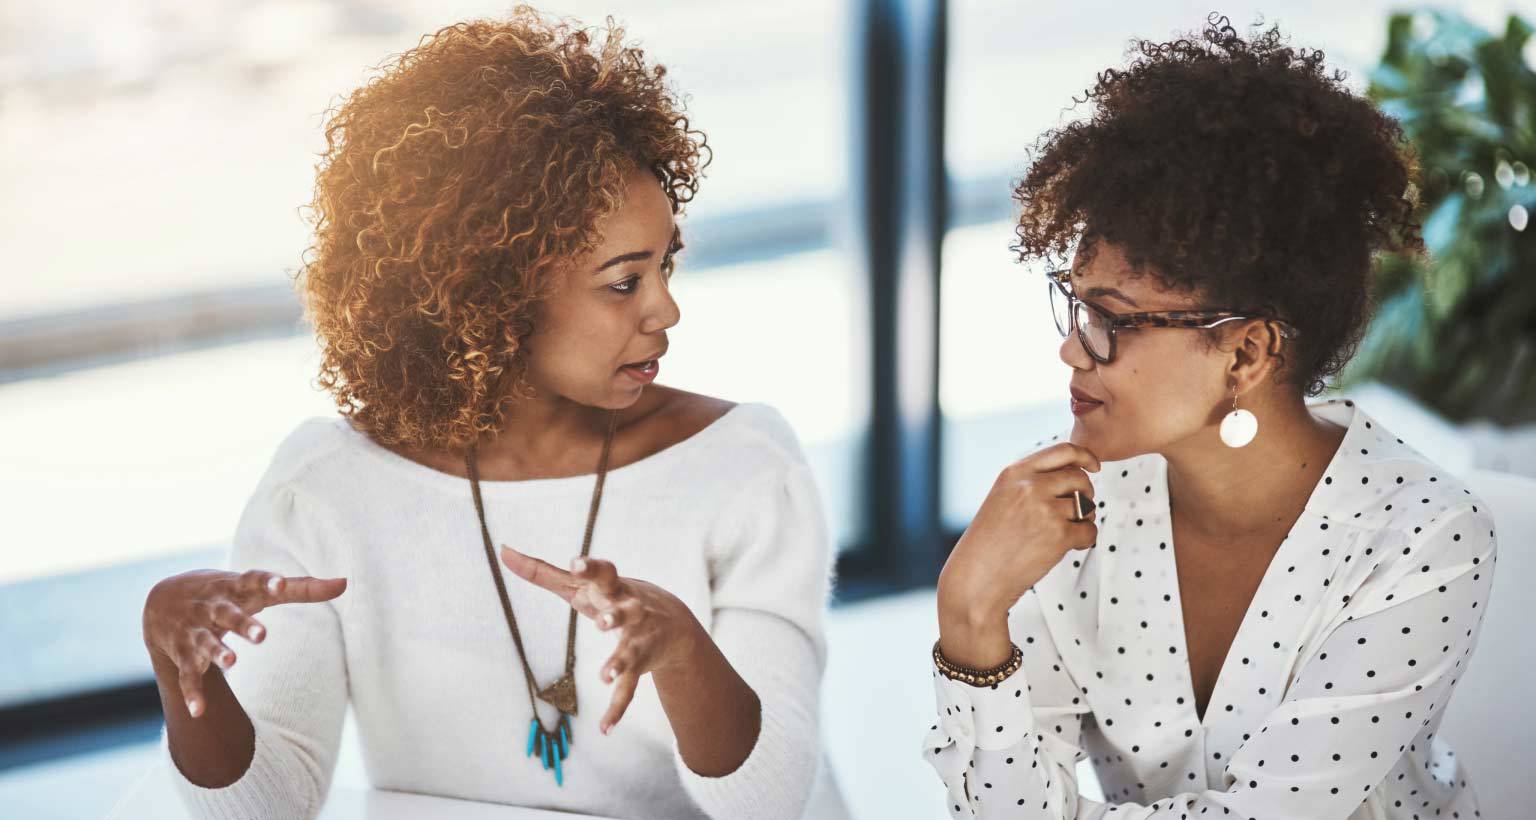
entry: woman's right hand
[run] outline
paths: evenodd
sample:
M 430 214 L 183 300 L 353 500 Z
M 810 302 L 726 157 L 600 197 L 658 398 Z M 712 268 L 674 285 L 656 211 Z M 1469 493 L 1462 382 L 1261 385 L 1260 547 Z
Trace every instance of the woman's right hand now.
M 1094 490 L 1086 471 L 1099 471 L 1101 464 L 1090 450 L 1064 441 L 1036 452 L 1004 468 L 946 562 L 937 584 L 942 650 L 954 663 L 990 667 L 986 660 L 1005 661 L 1008 653 L 1006 614 L 1025 592 L 1054 567 L 1069 550 L 1092 546 L 1098 536 L 1091 503 L 1088 517 L 1078 523 L 1072 520 L 1075 502 L 1072 493 L 1075 489 L 1091 502 Z
M 179 687 L 192 717 L 199 717 L 205 704 L 201 681 L 211 663 L 227 671 L 237 659 L 234 652 L 222 642 L 226 633 L 233 630 L 256 644 L 264 640 L 267 629 L 252 616 L 271 606 L 296 603 L 316 603 L 334 599 L 346 589 L 346 578 L 288 577 L 260 570 L 241 572 L 194 570 L 164 579 L 154 586 L 145 600 L 142 625 L 144 641 L 156 666 L 169 662 L 176 669 Z

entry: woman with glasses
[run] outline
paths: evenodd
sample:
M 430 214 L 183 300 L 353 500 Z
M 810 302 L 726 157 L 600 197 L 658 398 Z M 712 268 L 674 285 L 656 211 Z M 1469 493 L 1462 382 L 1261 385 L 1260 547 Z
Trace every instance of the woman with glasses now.
M 953 816 L 997 818 L 1452 818 L 1478 815 L 1471 777 L 1435 733 L 1472 652 L 1492 580 L 1495 540 L 1490 511 L 1464 485 L 1347 399 L 1308 403 L 1349 360 L 1371 315 L 1368 288 L 1376 254 L 1420 251 L 1412 154 L 1395 122 L 1347 90 L 1315 51 L 1289 48 L 1273 28 L 1245 40 L 1221 17 L 1194 36 L 1165 43 L 1141 42 L 1129 67 L 1104 72 L 1088 93 L 1092 115 L 1047 134 L 1014 195 L 1022 207 L 1016 248 L 1022 259 L 1071 259 L 1046 282 L 1071 379 L 1073 427 L 1054 442 L 1004 469 L 943 568 L 938 589 L 939 638 L 932 653 L 937 712 L 922 752 L 945 783 Z M 1095 767 L 1103 796 L 1080 793 L 1075 766 L 1085 758 Z

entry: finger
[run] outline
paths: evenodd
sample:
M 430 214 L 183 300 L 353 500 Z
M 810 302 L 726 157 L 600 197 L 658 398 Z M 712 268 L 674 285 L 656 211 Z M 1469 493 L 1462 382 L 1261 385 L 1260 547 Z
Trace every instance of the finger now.
M 193 634 L 193 644 L 201 659 L 218 666 L 222 669 L 227 670 L 235 663 L 236 656 L 213 632 L 207 629 L 198 629 Z
M 254 643 L 259 643 L 265 636 L 265 627 L 248 615 L 239 607 L 228 601 L 220 601 L 212 606 L 212 621 L 219 629 L 237 633 Z
M 601 611 L 596 619 L 599 629 L 603 631 L 633 627 L 641 623 L 645 615 L 645 610 L 641 604 L 633 599 L 629 599 L 619 602 L 610 608 Z
M 347 578 L 332 578 L 324 579 L 306 576 L 278 578 L 277 591 L 270 600 L 273 605 L 297 603 L 317 603 L 334 599 L 344 592 L 348 583 Z
M 282 582 L 281 574 L 260 570 L 249 570 L 240 574 L 236 580 L 237 598 L 256 611 L 270 602 L 271 598 L 277 591 Z
M 178 655 L 178 685 L 185 702 L 189 714 L 195 718 L 201 715 L 206 705 L 201 684 L 205 665 L 195 657 L 190 649 Z
M 596 613 L 610 609 L 622 603 L 622 599 L 608 595 L 594 583 L 585 583 L 578 588 L 583 592 L 586 599 L 594 609 L 594 618 Z
M 1071 549 L 1083 549 L 1095 546 L 1098 535 L 1098 527 L 1093 521 L 1084 521 L 1082 522 L 1067 522 L 1066 529 L 1068 536 L 1068 544 Z
M 1028 456 L 1021 460 L 1037 471 L 1049 471 L 1068 466 L 1077 466 L 1092 472 L 1098 472 L 1101 467 L 1098 457 L 1088 449 L 1070 442 L 1060 442 Z
M 594 589 L 589 586 L 581 586 L 573 593 L 568 602 L 578 613 L 589 619 L 596 620 L 603 610 L 593 601 Z
M 1078 491 L 1090 501 L 1094 500 L 1096 490 L 1088 474 L 1078 467 L 1069 467 L 1059 470 L 1031 475 L 1029 481 L 1046 491 L 1050 496 L 1070 498 L 1073 491 Z
M 1090 497 L 1084 495 L 1081 508 L 1075 496 L 1069 494 L 1053 500 L 1053 505 L 1064 510 L 1062 517 L 1070 521 L 1077 522 L 1080 516 L 1082 521 L 1088 521 L 1095 518 L 1097 508 Z
M 622 718 L 633 698 L 638 682 L 638 674 L 626 673 L 619 677 L 609 706 L 600 724 L 600 731 L 605 735 L 609 734 L 618 721 Z
M 502 544 L 501 549 L 501 561 L 517 576 L 534 584 L 559 595 L 568 602 L 575 593 L 577 586 L 570 573 L 539 559 L 527 555 Z
M 600 675 L 604 683 L 612 683 L 628 672 L 641 668 L 639 662 L 642 652 L 641 642 L 633 639 L 621 639 L 619 646 L 601 668 Z
M 573 571 L 576 578 L 594 585 L 604 596 L 611 599 L 619 596 L 622 592 L 622 584 L 614 563 L 604 560 L 579 557 L 572 562 Z

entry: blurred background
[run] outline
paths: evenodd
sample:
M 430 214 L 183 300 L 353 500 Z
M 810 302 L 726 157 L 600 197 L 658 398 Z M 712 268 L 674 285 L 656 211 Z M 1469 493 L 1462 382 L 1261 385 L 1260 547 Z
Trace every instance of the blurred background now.
M 1531 4 L 1481 0 L 1434 8 L 1378 2 L 1150 3 L 903 0 L 554 0 L 536 6 L 596 25 L 612 13 L 688 96 L 694 123 L 708 134 L 715 159 L 682 227 L 688 244 L 673 286 L 682 310 L 663 381 L 732 400 L 771 402 L 792 421 L 811 455 L 840 547 L 840 585 L 829 686 L 877 663 L 908 677 L 866 697 L 917 701 L 914 723 L 875 729 L 870 714 L 829 715 L 829 742 L 850 804 L 858 817 L 926 816 L 941 794 L 915 749 L 931 701 L 922 649 L 932 640 L 930 583 L 999 469 L 1072 424 L 1044 278 L 1013 260 L 1010 187 L 1038 133 L 1085 112 L 1070 106 L 1101 69 L 1122 64 L 1129 40 L 1197 29 L 1214 9 L 1242 28 L 1260 20 L 1315 48 L 1402 121 L 1423 152 L 1431 264 L 1389 266 L 1379 286 L 1383 308 L 1356 361 L 1334 390 L 1370 398 L 1373 414 L 1454 472 L 1483 468 L 1536 475 L 1536 184 L 1536 48 Z M 159 705 L 138 631 L 143 596 L 157 579 L 194 567 L 220 565 L 237 517 L 279 441 L 303 419 L 335 410 L 314 382 L 319 356 L 289 283 L 308 235 L 298 207 L 308 200 L 325 109 L 423 34 L 459 19 L 503 13 L 507 3 L 388 0 L 132 0 L 29 4 L 0 5 L 0 239 L 7 268 L 0 291 L 0 801 L 26 818 L 103 816 L 151 761 Z M 880 787 L 891 771 L 913 772 L 931 807 Z M 897 663 L 875 638 L 896 633 L 918 650 Z

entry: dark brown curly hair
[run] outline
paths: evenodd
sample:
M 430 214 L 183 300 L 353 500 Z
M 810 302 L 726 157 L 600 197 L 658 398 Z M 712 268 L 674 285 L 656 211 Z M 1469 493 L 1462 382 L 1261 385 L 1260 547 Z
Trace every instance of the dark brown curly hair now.
M 319 382 L 354 425 L 384 443 L 455 450 L 504 425 L 506 401 L 527 393 L 521 344 L 535 327 L 539 302 L 549 294 L 562 263 L 596 247 L 595 225 L 619 206 L 626 174 L 647 168 L 658 177 L 677 214 L 693 197 L 709 157 L 705 135 L 691 128 L 681 99 L 664 84 L 665 67 L 647 64 L 642 49 L 623 42 L 624 31 L 608 19 L 606 34 L 518 5 L 506 20 L 476 20 L 445 27 L 376 67 L 376 75 L 327 112 L 326 139 L 311 204 L 314 238 L 295 280 L 323 351 Z
M 1128 67 L 1103 71 L 1084 99 L 1095 107 L 1090 117 L 1044 133 L 1032 149 L 1030 166 L 1013 193 L 1022 210 L 1012 248 L 1023 262 L 1036 257 L 1065 263 L 1072 249 L 1088 255 L 1099 241 L 1122 247 L 1137 276 L 1150 271 L 1166 290 L 1201 296 L 1206 306 L 1263 312 L 1292 322 L 1301 333 L 1280 352 L 1279 379 L 1309 397 L 1318 395 L 1353 356 L 1374 310 L 1369 285 L 1378 253 L 1423 253 L 1417 214 L 1417 158 L 1396 121 L 1343 87 L 1344 73 L 1325 70 L 1322 51 L 1289 48 L 1275 26 L 1244 40 L 1225 18 L 1212 13 L 1203 31 L 1166 42 L 1132 41 Z M 1199 334 L 1209 346 L 1219 339 L 1215 330 Z

